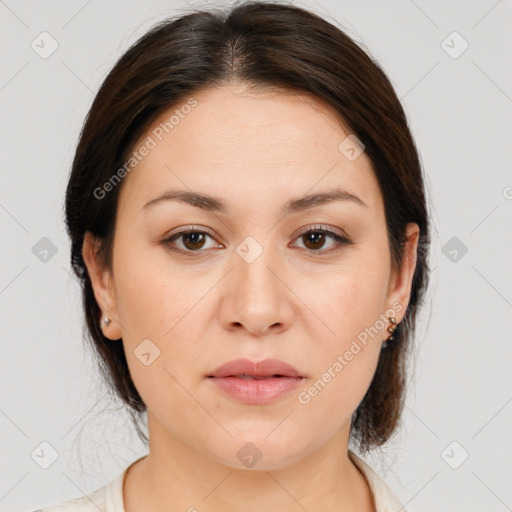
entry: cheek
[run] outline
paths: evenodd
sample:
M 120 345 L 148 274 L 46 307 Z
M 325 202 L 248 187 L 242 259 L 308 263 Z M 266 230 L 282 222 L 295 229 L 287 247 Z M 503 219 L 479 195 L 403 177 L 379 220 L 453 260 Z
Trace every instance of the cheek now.
M 345 346 L 350 345 L 351 341 L 375 325 L 383 310 L 385 296 L 384 292 L 383 277 L 376 272 L 364 271 L 340 274 L 322 282 L 321 290 L 317 290 L 316 296 L 312 295 L 310 304 L 314 304 L 314 310 L 322 320 L 326 328 L 326 335 L 322 337 L 322 344 L 330 348 L 329 352 L 344 350 Z
M 116 283 L 118 315 L 123 329 L 122 335 L 125 352 L 132 378 L 145 403 L 156 401 L 155 406 L 160 402 L 169 399 L 172 403 L 173 397 L 180 397 L 180 407 L 188 406 L 187 396 L 181 397 L 183 393 L 179 383 L 186 385 L 187 368 L 193 368 L 200 358 L 200 346 L 190 340 L 197 339 L 202 328 L 200 321 L 203 306 L 200 300 L 204 292 L 203 288 L 190 286 L 190 277 L 164 268 L 149 257 L 138 257 L 145 252 L 130 247 L 125 252 L 119 251 L 120 256 L 116 264 Z
M 298 401 L 312 412 L 312 416 L 318 416 L 326 420 L 325 414 L 333 415 L 337 419 L 334 423 L 348 419 L 363 398 L 372 380 L 380 354 L 382 338 L 382 329 L 385 325 L 380 315 L 384 312 L 384 294 L 385 270 L 381 262 L 380 267 L 366 266 L 357 272 L 338 273 L 337 277 L 323 282 L 322 289 L 316 300 L 310 294 L 311 302 L 315 304 L 312 308 L 322 319 L 322 323 L 316 323 L 322 331 L 321 337 L 311 331 L 311 340 L 317 340 L 313 355 L 317 372 L 311 380 L 310 384 Z
M 142 248 L 129 247 L 126 251 L 119 251 L 120 256 L 116 262 L 116 271 L 115 276 L 117 296 L 117 307 L 120 320 L 124 327 L 123 338 L 133 343 L 146 338 L 159 339 L 164 340 L 170 336 L 174 327 L 190 310 L 194 295 L 193 291 L 188 285 L 187 277 L 163 266 L 150 255 L 152 251 Z
M 300 407 L 304 407 L 309 419 L 307 428 L 312 430 L 331 428 L 333 434 L 338 426 L 348 422 L 351 416 L 362 400 L 370 385 L 374 375 L 380 354 L 380 340 L 377 335 L 373 340 L 369 336 L 363 341 L 363 337 L 348 337 L 339 337 L 336 345 L 332 344 L 328 349 L 322 351 L 324 355 L 318 367 L 318 372 L 312 376 L 307 386 L 296 396 Z

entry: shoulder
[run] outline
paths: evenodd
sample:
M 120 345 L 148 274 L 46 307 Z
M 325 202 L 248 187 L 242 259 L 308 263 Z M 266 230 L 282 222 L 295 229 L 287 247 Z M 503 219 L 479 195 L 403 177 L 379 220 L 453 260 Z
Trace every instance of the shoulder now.
M 106 485 L 89 494 L 84 496 L 74 498 L 51 505 L 39 509 L 32 512 L 106 512 Z
M 147 455 L 144 455 L 126 467 L 113 479 L 105 485 L 86 495 L 63 501 L 53 505 L 43 507 L 32 512 L 124 512 L 123 489 L 124 478 L 130 466 Z
M 367 481 L 372 492 L 376 508 L 376 512 L 407 512 L 405 507 L 376 471 L 364 460 L 353 452 L 349 450 L 349 455 L 351 459 L 360 470 Z

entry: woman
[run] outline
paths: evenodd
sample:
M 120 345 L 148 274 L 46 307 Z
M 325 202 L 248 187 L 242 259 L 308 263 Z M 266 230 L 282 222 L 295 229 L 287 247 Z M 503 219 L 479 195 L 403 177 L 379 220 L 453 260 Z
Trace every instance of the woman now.
M 227 13 L 200 10 L 156 25 L 123 55 L 102 84 L 89 112 L 80 137 L 67 190 L 66 212 L 73 267 L 83 286 L 83 301 L 88 330 L 105 377 L 128 408 L 150 452 L 127 467 L 118 477 L 93 493 L 43 509 L 124 512 L 169 510 L 228 511 L 286 510 L 372 512 L 406 510 L 379 475 L 348 446 L 351 441 L 362 454 L 383 445 L 397 429 L 404 400 L 405 365 L 428 278 L 429 223 L 419 157 L 400 102 L 382 69 L 340 29 L 308 11 L 284 3 L 252 2 L 232 6 Z M 147 413 L 148 437 L 137 423 Z

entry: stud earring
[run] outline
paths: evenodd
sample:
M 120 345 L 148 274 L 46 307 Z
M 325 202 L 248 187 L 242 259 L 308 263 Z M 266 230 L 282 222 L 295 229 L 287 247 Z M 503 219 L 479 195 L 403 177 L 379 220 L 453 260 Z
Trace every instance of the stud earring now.
M 111 322 L 111 319 L 107 317 L 104 317 L 103 320 L 106 326 L 108 327 Z
M 394 338 L 394 334 L 393 334 L 397 327 L 397 323 L 395 317 L 393 316 L 388 316 L 388 319 L 392 325 L 388 327 L 387 331 L 391 333 L 391 335 L 389 338 L 389 340 L 393 340 Z
M 396 331 L 398 324 L 394 316 L 388 316 L 387 318 L 391 324 L 387 329 L 388 332 L 392 335 L 382 344 L 382 348 L 386 348 L 390 345 L 390 341 L 394 340 L 394 332 Z

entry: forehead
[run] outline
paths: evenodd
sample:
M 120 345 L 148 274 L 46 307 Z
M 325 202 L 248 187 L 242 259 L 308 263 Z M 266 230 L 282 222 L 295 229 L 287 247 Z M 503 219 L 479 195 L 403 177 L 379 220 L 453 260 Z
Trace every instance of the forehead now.
M 371 208 L 378 208 L 381 201 L 379 188 L 369 159 L 363 151 L 356 159 L 349 159 L 344 152 L 350 133 L 334 110 L 316 98 L 291 92 L 285 93 L 264 92 L 257 90 L 249 91 L 243 85 L 226 85 L 221 87 L 205 89 L 185 99 L 160 115 L 133 149 L 146 145 L 151 148 L 130 173 L 121 193 L 129 204 L 141 205 L 167 189 L 177 188 L 229 198 L 229 202 L 242 205 L 252 198 L 263 198 L 282 203 L 285 196 L 294 197 L 340 187 L 358 196 Z

